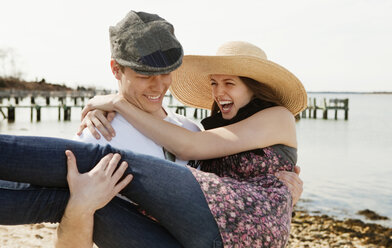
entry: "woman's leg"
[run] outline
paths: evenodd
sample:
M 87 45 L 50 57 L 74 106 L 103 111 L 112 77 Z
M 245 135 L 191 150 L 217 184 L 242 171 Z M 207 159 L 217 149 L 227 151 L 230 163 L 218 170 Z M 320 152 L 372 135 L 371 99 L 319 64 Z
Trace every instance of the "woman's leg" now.
M 119 151 L 108 146 L 104 147 L 61 139 L 36 137 L 0 136 L 0 179 L 32 183 L 44 186 L 66 187 L 66 162 L 64 151 L 68 149 L 73 151 L 77 159 L 79 171 L 83 173 L 88 171 L 97 164 L 101 157 L 110 152 L 120 152 L 123 159 L 129 163 L 128 172 L 134 175 L 133 181 L 126 187 L 122 193 L 140 205 L 152 215 L 185 247 L 211 247 L 215 238 L 219 235 L 218 227 L 210 211 L 199 185 L 188 168 L 163 160 L 149 156 Z
M 120 248 L 133 247 L 181 247 L 180 243 L 166 230 L 162 226 L 143 215 L 139 213 L 135 206 L 119 198 L 115 197 L 112 201 L 103 208 L 96 212 L 94 218 L 94 242 L 101 248 L 107 248 L 116 247 Z M 64 212 L 69 197 L 69 193 L 67 189 L 57 189 L 41 188 L 33 186 L 25 187 L 14 187 L 11 183 L 5 184 L 1 181 L 0 186 L 0 224 L 7 225 L 29 224 L 45 222 L 55 223 L 60 221 Z
M 79 170 L 82 174 L 92 169 L 103 156 L 115 150 L 108 146 L 104 147 L 70 140 L 44 137 L 0 135 L 0 180 L 4 180 L 29 183 L 36 185 L 50 187 L 67 187 L 67 183 L 66 176 L 67 172 L 66 157 L 64 152 L 68 149 L 73 151 L 78 160 Z
M 32 224 L 36 223 L 47 222 L 55 223 L 60 221 L 64 212 L 69 196 L 69 191 L 66 189 L 46 189 L 28 185 L 26 186 L 21 186 L 11 182 L 6 182 L 0 181 L 0 225 L 7 225 Z
M 133 180 L 121 193 L 128 197 L 133 201 L 137 203 L 156 219 L 179 240 L 184 247 L 221 247 L 216 245 L 221 242 L 219 230 L 215 220 L 211 213 L 203 193 L 198 182 L 197 182 L 189 168 L 164 160 L 149 156 L 129 153 L 123 153 L 122 158 L 129 163 L 129 171 L 133 176 Z M 213 242 L 218 238 L 216 244 Z
M 111 247 L 121 248 L 136 247 L 144 248 L 147 247 L 177 248 L 182 247 L 178 241 L 165 229 L 160 224 L 141 214 L 134 205 L 119 198 L 115 197 L 109 204 L 95 213 L 94 222 L 94 230 L 93 237 L 94 241 L 100 248 Z

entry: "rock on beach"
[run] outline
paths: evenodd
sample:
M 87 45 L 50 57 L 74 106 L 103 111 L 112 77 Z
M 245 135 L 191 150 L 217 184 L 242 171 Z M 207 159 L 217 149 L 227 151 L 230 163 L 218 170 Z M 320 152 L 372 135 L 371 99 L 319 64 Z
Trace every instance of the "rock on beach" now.
M 337 220 L 326 215 L 316 216 L 311 216 L 305 211 L 297 211 L 292 220 L 292 228 L 288 247 L 292 248 L 297 247 L 344 247 L 348 248 L 355 247 L 377 247 L 384 248 L 392 247 L 392 228 L 385 227 L 381 225 L 366 223 L 358 219 Z

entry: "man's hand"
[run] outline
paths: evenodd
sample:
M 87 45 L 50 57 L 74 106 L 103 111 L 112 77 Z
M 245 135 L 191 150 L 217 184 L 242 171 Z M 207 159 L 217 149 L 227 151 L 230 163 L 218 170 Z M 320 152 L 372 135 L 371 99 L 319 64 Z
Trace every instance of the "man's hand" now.
M 120 181 L 120 180 L 128 166 L 126 162 L 122 162 L 118 169 L 116 170 L 118 164 L 121 158 L 119 154 L 109 154 L 102 158 L 100 162 L 90 171 L 81 175 L 77 168 L 76 159 L 71 151 L 66 150 L 68 172 L 67 176 L 70 192 L 70 198 L 69 202 L 73 202 L 73 206 L 77 206 L 86 212 L 93 213 L 97 210 L 103 207 L 127 185 L 132 179 L 132 175 L 130 174 Z
M 300 167 L 295 165 L 294 172 L 282 171 L 276 173 L 275 176 L 279 178 L 288 188 L 292 196 L 293 202 L 293 206 L 297 203 L 303 191 L 303 182 L 299 177 L 300 171 Z
M 77 247 L 82 248 L 86 247 L 91 248 L 93 244 L 93 229 L 94 215 L 95 211 L 103 207 L 132 180 L 132 175 L 127 175 L 124 179 L 120 180 L 124 173 L 128 165 L 124 161 L 117 169 L 117 166 L 121 158 L 119 154 L 110 154 L 103 157 L 99 163 L 90 171 L 81 175 L 77 168 L 76 159 L 72 152 L 68 150 L 66 151 L 68 172 L 67 176 L 70 192 L 70 198 L 63 217 L 57 231 L 57 238 L 55 241 L 55 248 Z

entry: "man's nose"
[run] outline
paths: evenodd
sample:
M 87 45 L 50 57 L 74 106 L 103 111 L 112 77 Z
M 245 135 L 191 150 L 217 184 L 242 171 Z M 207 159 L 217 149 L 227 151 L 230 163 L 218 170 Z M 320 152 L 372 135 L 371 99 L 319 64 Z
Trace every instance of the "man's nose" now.
M 171 76 L 168 74 L 160 74 L 162 75 L 158 75 L 154 76 L 152 84 L 152 88 L 158 90 L 162 90 L 166 88 L 164 87 L 170 86 L 171 82 Z
M 154 76 L 154 77 L 150 85 L 150 88 L 155 90 L 160 91 L 162 89 L 164 84 L 163 85 L 162 79 L 158 76 Z

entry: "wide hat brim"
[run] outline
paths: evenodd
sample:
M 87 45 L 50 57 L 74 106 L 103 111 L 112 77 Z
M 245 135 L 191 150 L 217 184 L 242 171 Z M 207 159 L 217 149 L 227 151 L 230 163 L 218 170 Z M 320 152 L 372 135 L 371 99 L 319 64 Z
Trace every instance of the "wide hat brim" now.
M 182 65 L 172 73 L 173 80 L 170 91 L 179 101 L 185 105 L 197 108 L 210 109 L 214 101 L 212 95 L 209 75 L 214 74 L 233 75 L 251 78 L 268 86 L 272 89 L 282 105 L 295 115 L 307 108 L 307 95 L 303 85 L 295 75 L 283 67 L 271 61 L 262 59 L 257 57 L 241 55 L 229 56 L 207 56 L 187 55 L 184 56 Z

